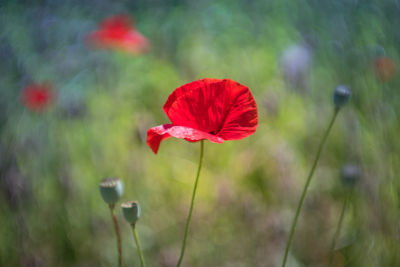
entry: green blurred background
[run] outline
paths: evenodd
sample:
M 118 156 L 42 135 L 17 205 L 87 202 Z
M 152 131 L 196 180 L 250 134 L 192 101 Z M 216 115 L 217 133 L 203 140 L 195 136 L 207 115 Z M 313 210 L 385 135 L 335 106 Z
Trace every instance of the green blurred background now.
M 319 0 L 279 1 L 232 0 L 216 1 L 177 0 L 173 1 L 154 0 L 122 1 L 100 0 L 76 1 L 2 1 L 0 5 L 0 223 L 0 266 L 116 266 L 117 258 L 113 228 L 108 208 L 99 195 L 99 180 L 114 175 L 124 181 L 125 191 L 122 200 L 138 200 L 142 207 L 142 217 L 137 226 L 148 266 L 176 266 L 196 170 L 200 145 L 176 139 L 164 141 L 157 156 L 146 145 L 146 132 L 149 127 L 170 122 L 161 109 L 169 94 L 180 85 L 201 78 L 231 78 L 249 87 L 258 103 L 259 127 L 255 134 L 243 140 L 217 144 L 206 142 L 204 162 L 185 259 L 185 266 L 280 266 L 285 244 L 299 196 L 322 134 L 333 111 L 332 95 L 335 85 L 346 84 L 352 88 L 353 97 L 349 105 L 342 110 L 329 138 L 305 203 L 292 248 L 288 266 L 326 266 L 332 239 L 344 199 L 345 189 L 340 179 L 340 169 L 347 164 L 356 164 L 362 171 L 361 180 L 353 190 L 335 253 L 335 266 L 400 266 L 400 202 L 399 77 L 394 74 L 388 80 L 377 76 L 375 60 L 381 56 L 398 63 L 400 42 L 400 5 L 398 1 Z M 150 53 L 135 56 L 116 51 L 92 49 L 85 44 L 85 38 L 106 16 L 126 13 L 135 18 L 137 28 L 152 42 Z M 26 109 L 20 101 L 21 90 L 29 83 L 44 81 L 52 83 L 57 93 L 57 100 L 48 111 L 38 114 Z M 117 213 L 122 231 L 125 266 L 139 266 L 139 260 L 129 226 L 123 219 L 118 208 Z

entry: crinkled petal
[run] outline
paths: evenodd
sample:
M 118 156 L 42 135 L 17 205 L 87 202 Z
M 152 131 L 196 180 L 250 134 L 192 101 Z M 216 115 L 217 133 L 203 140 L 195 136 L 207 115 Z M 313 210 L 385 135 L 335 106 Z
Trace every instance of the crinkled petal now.
M 235 140 L 243 138 L 255 132 L 258 123 L 257 108 L 256 103 L 250 91 L 247 87 L 229 79 L 203 79 L 189 83 L 178 88 L 170 95 L 164 107 L 164 111 L 174 125 L 180 125 L 200 130 L 221 137 L 225 140 Z
M 251 91 L 242 91 L 237 97 L 234 104 L 231 107 L 224 121 L 221 129 L 216 135 L 226 140 L 236 140 L 241 139 L 248 136 L 252 134 L 256 131 L 258 124 L 258 118 L 256 102 L 250 92 Z
M 149 129 L 147 133 L 148 137 L 147 138 L 147 143 L 153 152 L 157 154 L 161 141 L 170 137 L 180 138 L 189 141 L 193 142 L 206 139 L 212 142 L 217 143 L 221 143 L 225 140 L 223 138 L 198 130 L 189 127 L 181 126 L 175 126 L 171 124 L 165 124 L 163 125 L 157 126 Z

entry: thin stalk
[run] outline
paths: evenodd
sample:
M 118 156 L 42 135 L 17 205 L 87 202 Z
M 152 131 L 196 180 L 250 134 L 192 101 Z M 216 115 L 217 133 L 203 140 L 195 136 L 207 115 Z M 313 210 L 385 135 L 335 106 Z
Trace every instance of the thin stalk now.
M 348 204 L 349 197 L 349 193 L 347 191 L 346 194 L 343 204 L 337 227 L 333 238 L 330 251 L 329 262 L 329 267 L 332 266 L 333 262 L 333 259 L 334 251 L 338 237 L 339 237 L 342 226 L 343 221 L 345 212 Z
M 113 221 L 114 226 L 116 235 L 117 237 L 117 241 L 118 259 L 118 266 L 121 267 L 122 267 L 122 249 L 121 240 L 121 236 L 117 219 L 115 215 L 114 210 L 115 205 L 111 204 L 109 205 L 111 213 L 111 214 Z
M 336 118 L 339 111 L 340 110 L 336 107 L 329 124 L 319 145 L 316 156 L 313 163 L 312 167 L 310 171 L 303 189 L 299 203 L 292 223 L 289 237 L 287 241 L 283 260 L 282 265 L 282 267 L 286 266 L 287 259 L 289 250 L 292 242 L 296 227 L 299 217 L 305 198 L 307 191 L 314 173 L 322 151 L 325 144 L 328 136 L 334 123 Z
M 205 141 L 201 140 L 200 145 L 201 145 L 200 152 L 200 156 L 198 168 L 196 177 L 193 190 L 189 212 L 186 223 L 184 237 L 181 252 L 180 257 L 178 261 L 177 266 L 178 267 L 180 266 L 183 259 L 186 246 L 186 244 L 189 228 L 190 223 L 192 215 L 194 204 L 195 196 L 197 189 L 200 173 L 202 166 L 204 154 L 204 142 Z
M 141 266 L 143 267 L 147 266 L 145 264 L 143 252 L 142 248 L 140 244 L 140 243 L 136 229 L 135 224 L 131 224 L 134 238 L 137 246 L 138 252 L 140 258 Z

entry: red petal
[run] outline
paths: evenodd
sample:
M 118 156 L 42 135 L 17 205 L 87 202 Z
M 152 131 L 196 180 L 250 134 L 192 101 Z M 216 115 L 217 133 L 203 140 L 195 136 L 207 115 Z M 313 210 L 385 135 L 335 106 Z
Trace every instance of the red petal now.
M 390 58 L 384 57 L 380 57 L 375 60 L 374 64 L 376 75 L 383 81 L 389 81 L 396 73 L 396 66 L 394 62 Z
M 247 87 L 229 79 L 204 79 L 189 83 L 178 88 L 170 95 L 164 107 L 165 112 L 174 125 L 180 125 L 192 128 L 221 137 L 225 140 L 234 140 L 243 138 L 255 132 L 258 123 L 257 108 L 256 103 L 250 91 Z
M 45 84 L 31 84 L 25 87 L 21 93 L 21 98 L 25 106 L 33 111 L 41 111 L 47 108 L 51 103 L 53 101 L 54 95 L 52 86 L 49 84 L 43 83 Z
M 174 137 L 184 139 L 193 142 L 206 139 L 212 142 L 217 143 L 222 143 L 224 140 L 221 138 L 202 131 L 197 130 L 192 128 L 181 126 L 175 126 L 171 124 L 166 124 L 158 126 L 149 129 L 147 133 L 148 137 L 147 138 L 147 143 L 153 152 L 157 154 L 161 141 L 170 137 Z
M 150 46 L 148 41 L 146 37 L 145 37 L 135 29 L 129 17 L 125 15 L 117 15 L 107 18 L 102 21 L 100 29 L 92 32 L 88 34 L 86 38 L 86 42 L 91 46 L 96 48 L 111 49 L 115 49 L 122 50 L 134 54 L 140 54 L 148 51 Z
M 135 54 L 140 54 L 148 51 L 150 45 L 146 37 L 145 37 L 140 33 L 137 31 L 131 31 L 125 35 L 121 44 L 122 48 L 126 51 Z
M 129 16 L 124 14 L 117 14 L 119 15 L 114 15 L 104 19 L 101 23 L 100 25 L 102 29 L 102 30 L 121 31 L 128 31 L 133 28 L 132 26 L 132 22 Z

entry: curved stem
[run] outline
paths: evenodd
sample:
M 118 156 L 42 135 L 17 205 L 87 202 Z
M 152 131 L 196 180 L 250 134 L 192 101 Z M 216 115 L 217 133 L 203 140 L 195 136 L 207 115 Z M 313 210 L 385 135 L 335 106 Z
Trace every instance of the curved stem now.
M 200 155 L 199 163 L 197 173 L 193 190 L 189 212 L 186 223 L 184 237 L 181 252 L 180 257 L 178 261 L 177 266 L 178 267 L 180 266 L 183 259 L 184 254 L 186 246 L 186 242 L 190 223 L 192 215 L 194 204 L 195 196 L 199 179 L 201 169 L 203 161 L 204 151 L 204 142 L 202 139 L 200 143 L 201 144 Z
M 318 162 L 322 151 L 332 127 L 338 114 L 339 110 L 340 109 L 336 108 L 331 119 L 328 127 L 324 134 L 324 135 L 319 145 L 316 156 L 313 163 L 312 167 L 308 176 L 301 195 L 295 215 L 295 216 L 292 223 L 289 237 L 287 241 L 283 260 L 282 265 L 282 267 L 285 267 L 287 260 L 288 254 L 293 238 L 298 220 L 300 212 L 302 208 L 308 188 L 309 186 L 314 173 Z
M 114 209 L 115 205 L 111 204 L 109 205 L 111 213 L 111 214 L 113 221 L 114 226 L 116 235 L 117 237 L 117 243 L 118 257 L 119 255 L 118 262 L 118 266 L 121 267 L 122 267 L 122 252 L 121 237 L 118 222 L 114 212 Z
M 143 267 L 147 266 L 145 264 L 143 252 L 142 248 L 139 241 L 138 235 L 136 229 L 135 224 L 130 225 L 132 226 L 133 235 L 137 246 L 138 252 L 140 258 L 141 266 Z
M 339 237 L 343 221 L 344 217 L 345 211 L 347 207 L 349 197 L 349 193 L 347 192 L 345 197 L 341 212 L 339 219 L 337 228 L 334 235 L 331 246 L 329 260 L 329 267 L 332 266 L 333 262 L 333 259 L 334 251 L 338 237 Z

